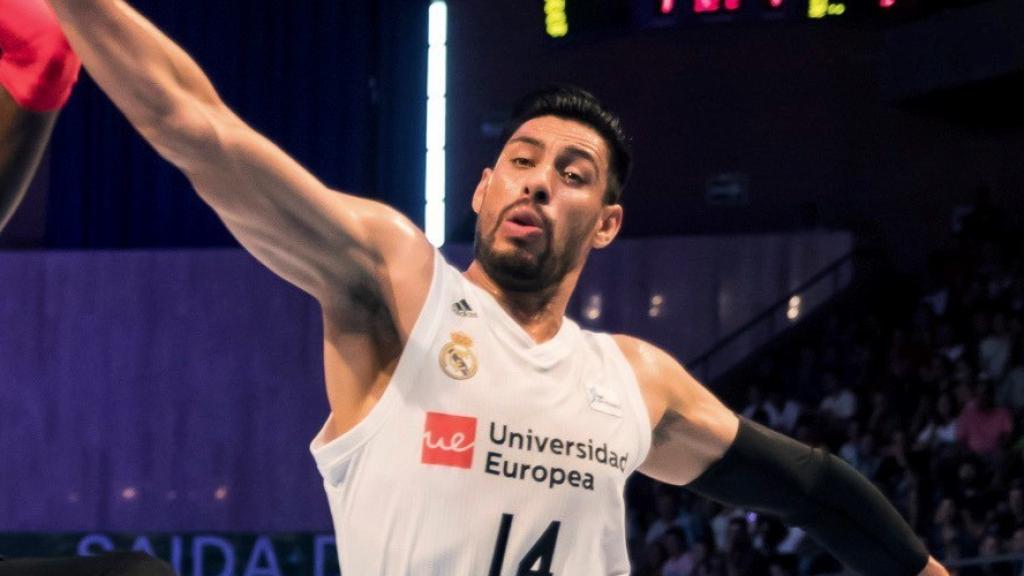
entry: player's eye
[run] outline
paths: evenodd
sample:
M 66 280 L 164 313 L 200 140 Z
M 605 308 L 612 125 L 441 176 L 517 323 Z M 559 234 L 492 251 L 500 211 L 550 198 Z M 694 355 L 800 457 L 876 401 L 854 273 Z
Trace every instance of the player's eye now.
M 529 167 L 533 165 L 532 161 L 527 158 L 521 157 L 514 157 L 511 161 L 515 166 L 522 167 Z
M 580 175 L 574 172 L 570 171 L 564 171 L 563 176 L 568 182 L 573 183 L 582 183 L 584 179 Z

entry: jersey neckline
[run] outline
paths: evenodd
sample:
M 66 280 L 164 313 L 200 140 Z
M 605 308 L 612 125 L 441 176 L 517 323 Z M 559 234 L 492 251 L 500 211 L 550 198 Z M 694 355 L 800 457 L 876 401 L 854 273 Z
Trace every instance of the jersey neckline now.
M 550 339 L 542 343 L 537 343 L 515 319 L 511 317 L 492 294 L 469 279 L 464 274 L 460 274 L 461 282 L 470 287 L 471 295 L 484 313 L 488 328 L 512 350 L 538 368 L 545 369 L 552 368 L 572 351 L 572 344 L 580 328 L 569 318 L 563 315 L 561 325 L 557 333 Z

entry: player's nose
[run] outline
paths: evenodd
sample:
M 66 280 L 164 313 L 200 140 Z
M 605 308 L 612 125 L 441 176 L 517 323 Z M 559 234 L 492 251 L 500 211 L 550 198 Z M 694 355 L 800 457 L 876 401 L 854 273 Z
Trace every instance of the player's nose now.
M 554 171 L 548 167 L 538 166 L 529 173 L 523 185 L 523 194 L 529 197 L 538 204 L 546 205 L 550 200 L 551 192 L 553 184 L 551 180 Z

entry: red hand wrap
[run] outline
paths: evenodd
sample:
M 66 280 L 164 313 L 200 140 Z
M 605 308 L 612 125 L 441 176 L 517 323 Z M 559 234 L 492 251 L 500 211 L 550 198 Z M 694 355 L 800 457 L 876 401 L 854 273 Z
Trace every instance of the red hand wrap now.
M 20 106 L 32 111 L 43 112 L 58 109 L 65 104 L 77 79 L 80 67 L 80 60 L 72 51 L 60 28 L 52 10 L 44 0 L 0 0 L 0 83 Z

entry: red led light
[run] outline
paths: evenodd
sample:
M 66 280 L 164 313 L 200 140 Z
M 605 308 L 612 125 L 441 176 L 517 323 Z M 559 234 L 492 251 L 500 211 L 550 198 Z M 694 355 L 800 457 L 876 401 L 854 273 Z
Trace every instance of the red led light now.
M 693 9 L 695 13 L 705 13 L 716 12 L 720 10 L 720 0 L 694 0 L 694 7 Z
M 729 11 L 734 11 L 739 9 L 740 7 L 741 0 L 725 0 L 724 3 L 725 9 Z
M 660 12 L 665 15 L 670 14 L 674 10 L 675 6 L 675 0 L 660 0 Z
M 886 9 L 890 8 L 894 6 L 896 2 L 896 0 L 879 0 L 879 6 Z
M 769 0 L 770 2 L 770 6 L 773 8 L 779 8 L 783 5 L 783 0 Z

